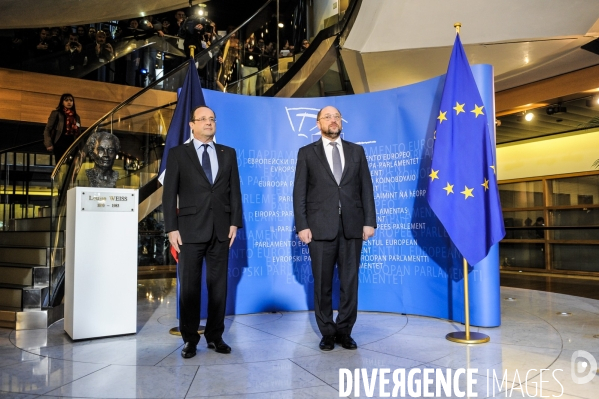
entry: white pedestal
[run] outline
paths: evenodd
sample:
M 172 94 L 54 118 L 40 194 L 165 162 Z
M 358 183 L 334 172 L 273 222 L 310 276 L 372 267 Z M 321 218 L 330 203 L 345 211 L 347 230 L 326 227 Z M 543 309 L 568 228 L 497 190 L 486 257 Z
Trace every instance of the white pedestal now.
M 138 190 L 84 187 L 77 187 L 68 191 L 67 196 L 65 285 L 64 329 L 73 340 L 124 334 L 136 333 L 137 317 L 137 256 L 138 234 Z

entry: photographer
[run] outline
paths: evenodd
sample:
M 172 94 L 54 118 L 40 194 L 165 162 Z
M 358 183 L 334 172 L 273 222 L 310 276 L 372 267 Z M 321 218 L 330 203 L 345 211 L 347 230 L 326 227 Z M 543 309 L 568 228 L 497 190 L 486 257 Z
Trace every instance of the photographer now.
M 66 44 L 64 48 L 65 54 L 61 59 L 61 63 L 60 67 L 61 71 L 61 75 L 70 76 L 76 76 L 77 72 L 81 69 L 84 61 L 83 50 L 82 44 L 78 42 L 78 35 L 75 33 L 70 33 Z
M 84 51 L 84 55 L 87 60 L 86 65 L 98 70 L 92 72 L 86 76 L 87 79 L 108 82 L 108 70 L 107 65 L 114 57 L 114 51 L 112 47 L 109 43 L 106 43 L 106 33 L 100 30 L 96 34 L 96 41 L 85 47 Z
M 194 17 L 189 17 L 182 22 L 180 26 L 179 36 L 184 39 L 184 45 L 186 54 L 190 56 L 189 46 L 195 46 L 195 56 L 204 48 L 208 46 L 206 39 L 213 34 L 213 26 L 211 25 L 211 21 L 203 17 L 198 18 Z

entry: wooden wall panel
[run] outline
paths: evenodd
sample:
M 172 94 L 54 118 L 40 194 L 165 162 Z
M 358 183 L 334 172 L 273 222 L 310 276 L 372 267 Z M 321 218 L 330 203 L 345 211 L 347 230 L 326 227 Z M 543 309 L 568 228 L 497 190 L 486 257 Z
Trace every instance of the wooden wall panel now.
M 599 65 L 598 65 L 546 79 L 510 89 L 502 91 L 496 93 L 496 112 L 497 116 L 511 113 L 515 111 L 529 109 L 551 104 L 563 100 L 567 100 L 572 96 L 577 98 L 582 97 L 579 93 L 586 92 L 590 93 L 596 91 L 599 87 Z
M 140 88 L 43 74 L 5 69 L 0 68 L 0 119 L 16 121 L 39 123 L 46 123 L 50 113 L 58 104 L 61 94 L 67 92 L 72 93 L 76 100 L 77 111 L 82 120 L 82 126 L 87 127 L 95 122 L 119 104 L 141 90 Z M 130 109 L 124 110 L 123 114 L 128 114 L 159 106 L 176 100 L 176 93 L 157 90 L 151 90 L 138 99 Z

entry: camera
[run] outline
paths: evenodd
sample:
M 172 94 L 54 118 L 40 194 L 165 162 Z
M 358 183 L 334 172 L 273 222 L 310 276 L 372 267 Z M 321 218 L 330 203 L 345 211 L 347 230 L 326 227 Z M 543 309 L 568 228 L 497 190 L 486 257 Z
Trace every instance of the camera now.
M 196 25 L 200 24 L 204 27 L 198 32 L 203 35 L 205 33 L 212 33 L 213 28 L 210 24 L 213 22 L 209 19 L 204 17 L 194 18 L 190 17 L 189 19 L 188 17 L 188 24 L 195 29 Z
M 70 42 L 69 46 L 71 47 L 69 48 L 77 48 L 78 44 L 77 42 Z

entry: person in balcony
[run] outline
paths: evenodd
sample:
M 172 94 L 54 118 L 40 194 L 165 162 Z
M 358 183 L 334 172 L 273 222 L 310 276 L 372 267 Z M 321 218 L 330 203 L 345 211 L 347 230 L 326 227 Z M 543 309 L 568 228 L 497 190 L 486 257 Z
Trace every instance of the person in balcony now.
M 84 55 L 87 60 L 87 65 L 93 69 L 91 73 L 87 75 L 87 78 L 91 80 L 95 80 L 103 82 L 111 82 L 112 80 L 108 70 L 109 63 L 114 57 L 114 51 L 111 45 L 107 41 L 107 34 L 101 30 L 96 33 L 96 41 L 88 45 L 84 49 Z
M 77 76 L 81 69 L 84 61 L 83 46 L 78 41 L 78 35 L 73 32 L 68 35 L 68 40 L 64 47 L 65 53 L 60 59 L 60 65 L 61 75 L 66 76 Z
M 53 152 L 57 164 L 64 154 L 81 132 L 81 125 L 80 118 L 76 111 L 74 96 L 69 93 L 64 93 L 61 97 L 58 106 L 51 112 L 43 134 L 44 138 L 44 145 L 48 151 Z

